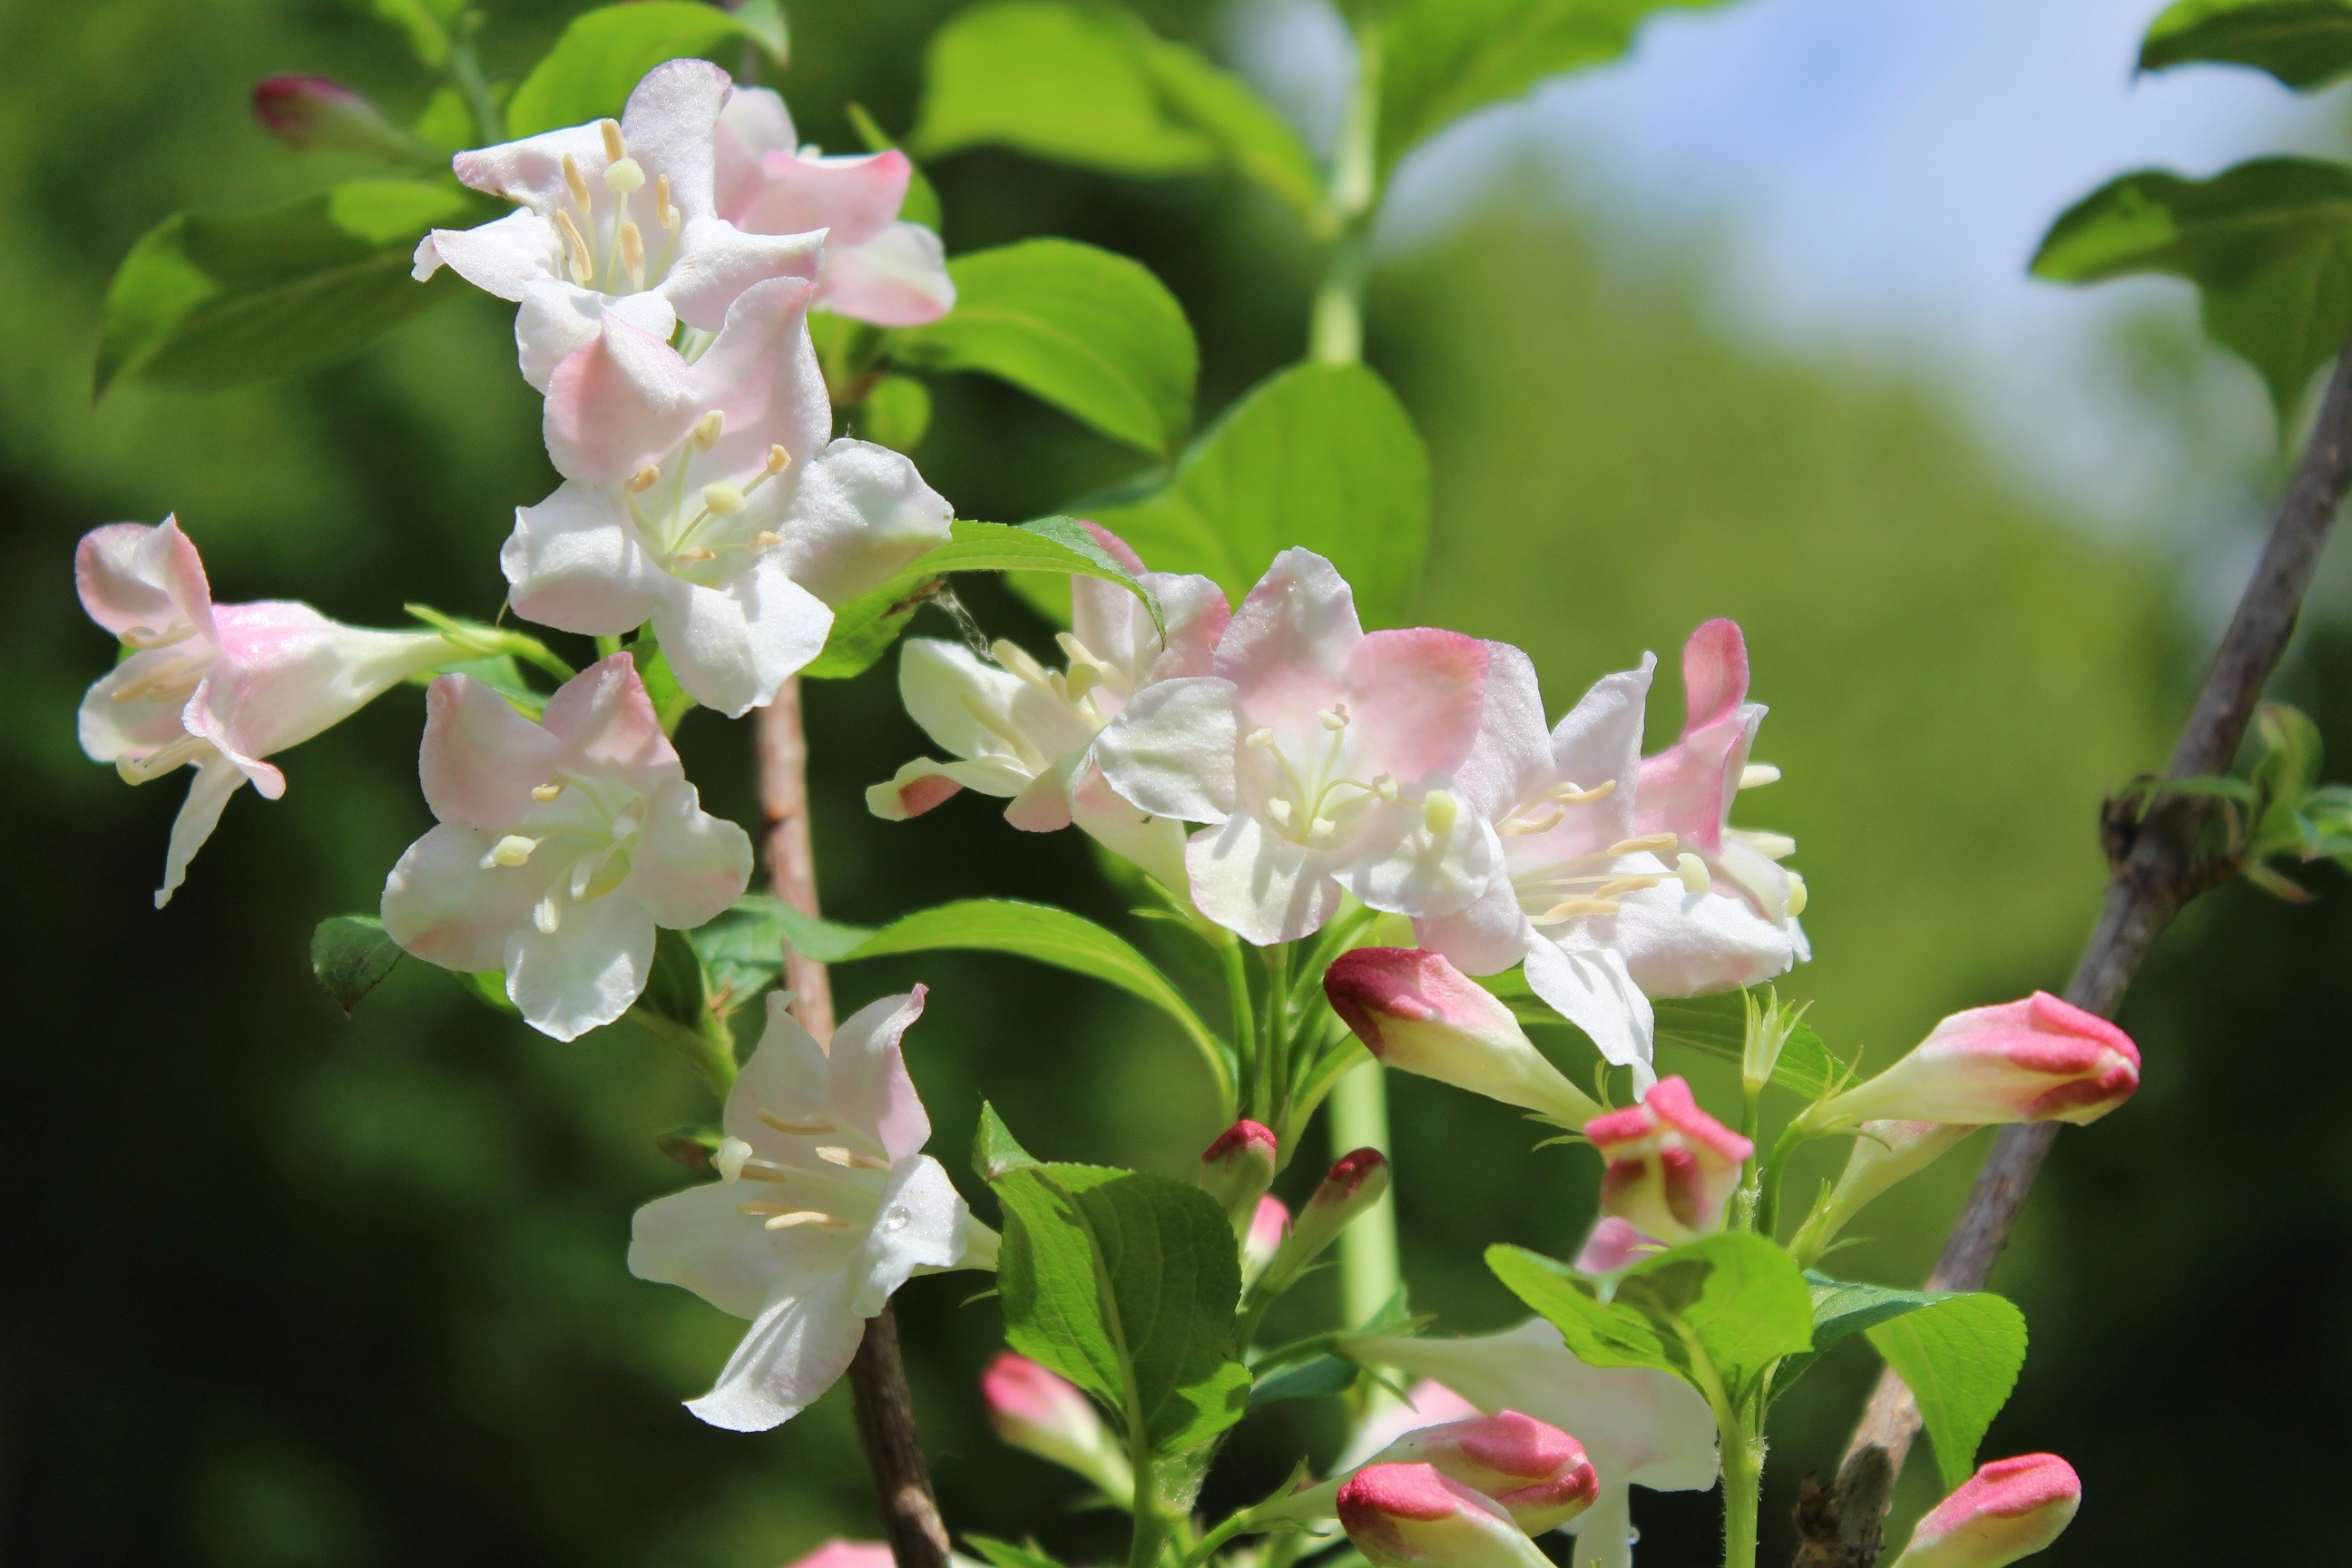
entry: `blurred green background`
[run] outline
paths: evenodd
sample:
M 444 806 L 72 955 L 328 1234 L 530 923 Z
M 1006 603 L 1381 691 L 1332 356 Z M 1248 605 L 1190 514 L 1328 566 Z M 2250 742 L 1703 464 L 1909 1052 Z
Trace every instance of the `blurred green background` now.
M 224 599 L 300 596 L 349 621 L 397 625 L 404 599 L 488 616 L 510 508 L 552 488 L 500 303 L 471 295 L 328 373 L 228 394 L 88 393 L 98 302 L 115 261 L 146 226 L 183 205 L 247 205 L 360 171 L 279 149 L 247 116 L 250 84 L 280 70 L 336 74 L 405 111 L 423 95 L 388 33 L 330 0 L 22 0 L 0 8 L 0 590 L 16 670 L 6 746 L 8 1040 L 0 1088 L 0 1559 L 20 1564 L 527 1564 L 770 1568 L 833 1532 L 874 1533 L 843 1394 L 756 1438 L 703 1428 L 677 1402 L 705 1388 L 741 1325 L 623 1268 L 631 1209 L 687 1179 L 651 1140 L 701 1110 L 685 1069 L 625 1026 L 559 1046 L 411 963 L 346 1022 L 305 973 L 312 922 L 373 903 L 386 867 L 428 820 L 412 773 L 419 696 L 399 693 L 289 759 L 283 802 L 242 796 L 168 912 L 148 907 L 180 784 L 131 791 L 77 751 L 71 709 L 110 655 L 70 595 L 71 542 L 97 522 L 178 511 Z M 1951 407 L 1886 372 L 1727 337 L 1677 257 L 1612 266 L 1569 211 L 1508 201 L 1376 276 L 1369 345 L 1431 440 L 1437 517 L 1423 616 L 1530 649 L 1557 714 L 1589 680 L 1727 613 L 1748 626 L 1779 784 L 1742 815 L 1799 838 L 1818 961 L 1790 981 L 1832 1044 L 1884 1061 L 1948 1009 L 2063 983 L 2103 879 L 2092 824 L 2105 788 L 2161 761 L 2200 658 L 2162 562 L 2109 543 L 2005 479 Z M 2049 1562 L 2099 1565 L 2241 1551 L 2237 1510 L 2282 1562 L 2340 1547 L 2325 1488 L 2346 1457 L 2345 1261 L 2352 1238 L 2347 908 L 2334 879 L 2301 910 L 2231 888 L 2201 904 L 2160 949 L 2124 1018 L 2147 1053 L 2143 1093 L 2093 1133 L 2067 1133 L 1996 1283 L 2027 1308 L 2033 1353 L 1985 1452 L 2063 1451 L 2085 1477 L 2085 1510 Z M 983 1094 L 1039 1152 L 1182 1173 L 1217 1128 L 1195 1062 L 1152 1015 L 1017 961 L 948 955 L 840 971 L 845 1005 L 926 979 L 935 990 L 908 1054 L 956 1174 Z M 938 166 L 950 250 L 1063 233 L 1141 258 L 1175 289 L 1202 337 L 1204 416 L 1300 353 L 1311 263 L 1288 220 L 1237 183 L 1121 183 L 983 153 Z M 908 826 L 874 822 L 859 792 L 922 748 L 884 668 L 809 694 L 827 912 L 869 921 L 960 894 L 1038 897 L 1118 921 L 1123 908 L 1076 837 L 1020 837 L 969 798 Z M 1498 1107 L 1405 1079 L 1393 1105 L 1407 1274 L 1445 1332 L 1492 1329 L 1518 1316 L 1476 1260 L 1491 1239 L 1568 1250 L 1591 1214 L 1593 1171 Z M 1099 1561 L 1118 1535 L 1060 1473 L 993 1443 L 973 1389 L 998 1324 L 970 1275 L 916 1281 L 899 1300 L 918 1401 L 950 1522 Z M 948 381 L 918 460 L 965 517 L 1020 519 L 1125 475 L 1132 459 L 1010 390 Z M 782 83 L 805 137 L 849 146 L 848 103 L 907 125 L 931 0 L 795 6 L 796 62 Z M 1796 1475 L 1832 1463 L 1874 1363 L 1856 1340 L 1791 1398 L 1774 1448 L 1766 1557 L 1783 1561 Z M 1923 1272 L 1979 1143 L 1870 1215 L 1843 1272 L 1907 1283 Z M 1256 1496 L 1303 1443 L 1329 1456 L 1337 1414 L 1297 1404 L 1244 1426 L 1210 1499 Z M 2352 644 L 2319 632 L 2282 682 L 2352 755 Z M 1713 1561 L 1713 1500 L 1638 1493 L 1646 1568 Z M 679 739 L 713 808 L 751 816 L 746 732 L 699 713 Z M 484 45 L 495 70 L 527 63 L 573 6 L 499 3 Z M 992 630 L 1045 635 L 1007 596 L 969 595 Z M 1163 29 L 1199 35 L 1207 6 L 1152 6 Z M 1924 1459 L 1906 1481 L 1906 1513 L 1931 1500 Z M 1680 721 L 1668 680 L 1652 729 Z

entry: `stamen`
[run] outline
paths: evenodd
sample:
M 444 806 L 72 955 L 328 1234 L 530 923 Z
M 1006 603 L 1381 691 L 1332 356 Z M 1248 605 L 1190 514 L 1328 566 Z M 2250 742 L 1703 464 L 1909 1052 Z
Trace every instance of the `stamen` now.
M 1397 781 L 1390 774 L 1383 773 L 1375 776 L 1370 786 L 1371 795 L 1388 804 L 1396 804 L 1400 797 L 1400 790 Z
M 604 172 L 604 181 L 607 188 L 618 195 L 625 197 L 642 189 L 646 182 L 641 164 L 632 158 L 623 157 L 612 163 Z
M 1647 889 L 1658 886 L 1664 879 L 1654 874 L 1617 879 L 1603 883 L 1594 890 L 1592 897 L 1601 900 L 1611 900 L 1625 893 Z
M 1337 732 L 1346 729 L 1350 720 L 1345 702 L 1335 702 L 1332 707 L 1318 715 L 1327 731 Z
M 765 1222 L 765 1229 L 777 1230 L 811 1226 L 827 1229 L 850 1229 L 848 1222 L 823 1211 L 800 1210 L 775 1215 Z
M 627 482 L 627 489 L 631 494 L 642 493 L 657 482 L 661 472 L 656 465 L 647 464 L 632 475 Z
M 712 1163 L 724 1180 L 731 1182 L 740 1178 L 751 1156 L 751 1146 L 743 1140 L 730 1135 L 722 1138 L 712 1156 Z
M 562 159 L 562 169 L 567 188 L 573 201 L 583 214 L 591 210 L 592 203 L 591 194 L 573 155 L 566 153 Z
M 641 233 L 634 223 L 625 221 L 619 228 L 619 244 L 623 261 L 635 286 L 642 289 L 646 278 L 646 252 Z
M 1727 835 L 1746 844 L 1769 858 L 1777 861 L 1794 852 L 1797 847 L 1794 839 L 1785 835 L 1765 831 L 1733 829 Z
M 1782 776 L 1780 769 L 1772 764 L 1749 763 L 1744 766 L 1738 784 L 1741 790 L 1759 787 L 1778 782 Z
M 742 489 L 732 482 L 719 481 L 704 486 L 700 493 L 700 501 L 705 510 L 720 518 L 740 515 L 746 508 L 747 500 Z
M 1049 672 L 1025 650 L 1007 639 L 998 639 L 991 645 L 990 652 L 1002 668 L 1031 685 L 1050 688 L 1051 682 Z
M 1336 833 L 1337 824 L 1330 817 L 1317 816 L 1310 824 L 1307 834 L 1308 843 L 1318 845 L 1328 844 Z
M 617 163 L 626 159 L 627 155 L 621 128 L 617 121 L 608 118 L 598 122 L 608 163 Z
M 1496 826 L 1498 834 L 1505 836 L 1521 836 L 1543 833 L 1559 825 L 1565 817 L 1565 808 L 1555 804 L 1542 816 L 1526 817 L 1514 815 Z
M 1090 664 L 1073 663 L 1064 679 L 1065 689 L 1069 700 L 1074 702 L 1083 700 L 1089 691 L 1101 683 L 1101 674 L 1097 668 Z
M 772 444 L 770 448 L 766 460 L 766 472 L 771 475 L 782 473 L 791 461 L 790 454 L 782 444 Z
M 692 438 L 698 451 L 708 452 L 724 432 L 725 417 L 721 410 L 713 409 L 702 416 L 694 427 Z
M 1564 782 L 1549 792 L 1549 798 L 1567 804 L 1582 804 L 1599 800 L 1613 793 L 1617 784 L 1616 779 L 1609 779 L 1590 789 L 1581 788 L 1571 781 Z
M 584 237 L 568 211 L 558 210 L 556 223 L 565 247 L 567 264 L 575 284 L 584 288 L 593 283 L 595 275 L 593 254 Z
M 543 803 L 551 802 L 559 796 L 565 786 L 560 780 L 533 787 L 530 793 L 534 800 Z
M 1542 914 L 1532 918 L 1532 924 L 1551 924 L 1587 915 L 1613 914 L 1620 911 L 1621 907 L 1615 900 L 1591 897 L 1578 897 L 1563 900 Z
M 888 1162 L 843 1145 L 819 1145 L 813 1151 L 820 1160 L 845 1168 L 881 1171 L 890 1169 Z
M 1248 746 L 1261 748 L 1270 748 L 1276 744 L 1276 737 L 1273 731 L 1267 727 L 1260 727 L 1244 737 L 1243 743 Z
M 625 811 L 614 818 L 611 832 L 615 839 L 627 839 L 637 831 L 639 825 L 634 812 Z
M 1792 919 L 1801 914 L 1809 900 L 1807 886 L 1803 878 L 1793 870 L 1788 873 L 1790 890 L 1783 906 L 1784 916 Z
M 669 176 L 665 174 L 656 179 L 655 202 L 657 222 L 665 231 L 677 228 L 681 216 L 671 202 L 671 185 Z
M 1267 808 L 1268 815 L 1277 826 L 1286 828 L 1290 824 L 1294 812 L 1292 803 L 1285 798 L 1276 797 L 1269 802 Z
M 716 552 L 709 548 L 702 546 L 689 546 L 677 552 L 672 558 L 674 564 L 692 564 L 716 559 Z
M 1608 856 L 1614 857 L 1670 849 L 1678 843 L 1677 836 L 1671 833 L 1658 833 L 1622 839 L 1609 846 L 1605 852 Z
M 532 916 L 534 927 L 543 935 L 553 935 L 558 931 L 561 922 L 561 910 L 556 890 L 551 889 L 534 908 Z
M 1431 790 L 1425 797 L 1423 805 L 1425 825 L 1433 838 L 1443 839 L 1448 837 L 1459 818 L 1459 804 L 1447 790 Z
M 761 1110 L 757 1113 L 762 1123 L 778 1131 L 793 1136 L 821 1136 L 836 1131 L 835 1124 L 822 1120 L 801 1122 L 790 1121 L 769 1110 Z
M 1678 856 L 1675 864 L 1675 874 L 1686 892 L 1695 895 L 1702 895 L 1709 890 L 1712 881 L 1711 875 L 1704 861 L 1695 854 L 1685 852 Z
M 539 842 L 522 835 L 510 834 L 501 837 L 478 862 L 484 870 L 498 868 L 518 868 L 527 864 Z
M 753 535 L 750 542 L 754 548 L 768 548 L 777 546 L 783 542 L 782 536 L 771 531 L 762 531 Z
M 202 737 L 185 733 L 142 759 L 119 758 L 117 764 L 118 773 L 125 782 L 135 785 L 161 777 L 186 763 L 196 760 L 213 750 L 211 742 Z
M 773 1162 L 747 1155 L 741 1162 L 737 1173 L 740 1178 L 775 1184 L 782 1184 L 790 1180 L 793 1173 L 788 1168 Z

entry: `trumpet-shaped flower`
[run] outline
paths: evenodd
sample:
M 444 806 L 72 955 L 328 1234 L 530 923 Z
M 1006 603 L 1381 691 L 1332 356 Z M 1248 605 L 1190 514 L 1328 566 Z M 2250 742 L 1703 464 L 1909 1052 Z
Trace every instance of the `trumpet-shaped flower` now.
M 85 694 L 77 721 L 80 743 L 92 760 L 112 763 L 127 783 L 143 784 L 193 763 L 195 774 L 170 837 L 164 875 L 153 900 L 162 909 L 184 881 L 188 865 L 213 831 L 229 797 L 248 782 L 268 800 L 284 794 L 285 775 L 264 758 L 322 732 L 404 679 L 463 656 L 438 634 L 377 631 L 341 626 L 299 603 L 273 601 L 215 605 L 198 552 L 172 518 L 159 525 L 110 524 L 84 535 L 76 552 L 76 583 L 87 613 L 131 651 Z
M 1717 1426 L 1705 1401 L 1690 1385 L 1667 1373 L 1638 1368 L 1594 1368 L 1568 1351 L 1558 1329 L 1538 1318 L 1500 1333 L 1457 1339 L 1381 1339 L 1359 1342 L 1347 1352 L 1360 1362 L 1435 1381 L 1489 1414 L 1516 1409 L 1576 1435 L 1595 1470 L 1599 1491 L 1590 1509 L 1569 1524 L 1577 1534 L 1573 1568 L 1629 1568 L 1632 1560 L 1628 1490 L 1633 1484 L 1661 1490 L 1705 1489 L 1717 1475 Z
M 1601 1113 L 1601 1107 L 1580 1090 L 1529 1041 L 1507 1006 L 1438 954 L 1422 950 L 1366 948 L 1345 952 L 1326 970 L 1324 990 L 1335 1012 L 1380 1062 L 1531 1110 L 1574 1128 Z
M 2138 1087 L 2141 1057 L 2128 1036 L 2115 1024 L 2043 992 L 2015 1002 L 1966 1010 L 1944 1018 L 1919 1046 L 1887 1069 L 1807 1113 L 1816 1127 L 1840 1127 L 1888 1119 L 1972 1125 L 2051 1121 L 2087 1124 L 2128 1100 Z
M 1655 1082 L 1640 1103 L 1588 1121 L 1584 1133 L 1606 1163 L 1601 1189 L 1602 1214 L 1626 1221 L 1640 1236 L 1675 1243 L 1721 1229 L 1725 1207 L 1738 1185 L 1743 1163 L 1754 1152 L 1752 1142 L 1732 1131 L 1698 1107 L 1685 1079 L 1676 1075 Z
M 2074 1470 L 2065 1460 L 2053 1454 L 2034 1454 L 1990 1462 L 1921 1519 L 1894 1568 L 2000 1568 L 2050 1547 L 2071 1522 L 2080 1505 L 2081 1483 Z
M 407 849 L 387 879 L 381 910 L 387 931 L 406 952 L 463 973 L 504 969 L 507 994 L 534 1028 L 565 1041 L 618 1018 L 635 1002 L 650 977 L 657 926 L 692 930 L 715 917 L 744 891 L 753 862 L 751 841 L 740 826 L 704 813 L 626 653 L 593 664 L 551 697 L 540 724 L 524 718 L 490 689 L 463 675 L 441 677 L 429 689 L 419 776 L 438 825 Z
M 784 100 L 770 89 L 738 87 L 720 115 L 716 142 L 716 211 L 745 233 L 779 236 L 825 230 L 824 256 L 815 301 L 817 307 L 881 326 L 911 327 L 938 320 L 952 308 L 956 296 L 937 233 L 900 217 L 913 172 L 908 159 L 896 149 L 868 155 L 823 156 L 814 146 L 800 147 Z
M 678 59 L 655 67 L 633 90 L 622 116 L 457 154 L 452 164 L 461 183 L 517 205 L 519 211 L 468 231 L 434 230 L 416 247 L 414 273 L 422 281 L 446 264 L 487 293 L 520 303 L 515 331 L 523 374 L 542 392 L 559 363 L 593 340 L 608 316 L 667 340 L 679 322 L 706 331 L 719 329 L 737 297 L 754 283 L 779 277 L 817 278 L 824 235 L 748 235 L 718 215 L 714 205 L 714 137 L 732 86 L 725 70 L 701 60 Z
M 831 410 L 805 328 L 809 282 L 780 278 L 743 290 L 706 353 L 691 363 L 663 340 L 619 319 L 562 363 L 548 384 L 543 434 L 564 484 L 541 504 L 520 510 L 500 558 L 517 613 L 541 623 L 587 635 L 622 636 L 649 620 L 681 687 L 699 702 L 733 717 L 771 701 L 781 684 L 823 650 L 836 604 L 871 587 L 949 536 L 951 510 L 903 455 L 861 440 L 830 439 Z
M 1788 968 L 1794 952 L 1787 932 L 1757 914 L 1746 899 L 1717 889 L 1696 853 L 1687 858 L 1674 832 L 1639 828 L 1643 710 L 1655 661 L 1601 679 L 1548 736 L 1534 665 L 1518 649 L 1492 643 L 1488 693 L 1478 743 L 1462 773 L 1461 793 L 1493 826 L 1502 844 L 1507 873 L 1472 906 L 1416 921 L 1420 942 L 1473 973 L 1491 973 L 1524 962 L 1528 982 L 1545 1002 L 1587 1033 L 1608 1061 L 1633 1068 L 1637 1091 L 1652 1081 L 1653 996 L 1685 996 L 1757 983 Z
M 1351 1542 L 1375 1568 L 1545 1568 L 1549 1562 L 1501 1505 L 1424 1462 L 1368 1465 L 1339 1489 L 1336 1511 Z
M 787 996 L 771 994 L 765 1034 L 726 1099 L 723 1141 L 714 1162 L 723 1179 L 650 1202 L 635 1214 L 627 1264 L 639 1278 L 682 1286 L 752 1325 L 710 1391 L 688 1407 L 710 1425 L 742 1431 L 765 1430 L 791 1418 L 833 1384 L 849 1365 L 868 1319 L 918 1270 L 993 1266 L 994 1235 L 975 1222 L 938 1162 L 921 1152 L 931 1128 L 904 1065 L 900 1039 L 921 1013 L 925 991 L 874 1002 L 840 1024 L 827 1050 L 790 1016 Z
M 1141 812 L 1208 825 L 1188 840 L 1186 859 L 1192 901 L 1205 916 L 1258 945 L 1299 939 L 1321 928 L 1349 890 L 1373 909 L 1418 916 L 1459 910 L 1485 892 L 1502 864 L 1494 829 L 1454 792 L 1454 775 L 1469 755 L 1487 681 L 1488 645 L 1440 629 L 1362 632 L 1349 588 L 1327 559 L 1300 548 L 1278 555 L 1219 638 L 1209 675 L 1160 680 L 1137 695 L 1096 742 L 1095 755 L 1111 788 Z
M 1109 1430 L 1090 1401 L 1076 1385 L 1038 1363 L 1009 1351 L 998 1353 L 982 1373 L 982 1387 L 990 1423 L 1003 1441 L 1071 1469 L 1094 1483 L 1106 1496 L 1125 1506 L 1132 1502 L 1134 1481 L 1130 1461 L 1121 1440 Z

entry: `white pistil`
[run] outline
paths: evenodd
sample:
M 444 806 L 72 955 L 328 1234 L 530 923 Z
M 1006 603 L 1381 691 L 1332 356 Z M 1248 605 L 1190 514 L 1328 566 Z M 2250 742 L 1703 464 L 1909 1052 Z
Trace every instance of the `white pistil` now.
M 1244 738 L 1243 744 L 1256 748 L 1272 748 L 1276 743 L 1276 736 L 1270 727 L 1259 727 Z
M 820 1160 L 845 1168 L 875 1171 L 886 1171 L 890 1168 L 888 1162 L 843 1145 L 819 1145 L 813 1151 Z
M 1712 881 L 1711 875 L 1704 861 L 1695 854 L 1685 852 L 1677 856 L 1675 863 L 1675 874 L 1685 890 L 1692 895 L 1702 895 L 1709 890 Z
M 538 846 L 539 841 L 520 834 L 509 834 L 500 837 L 482 858 L 479 864 L 484 870 L 499 868 L 514 868 L 526 865 Z
M 1449 837 L 1459 817 L 1459 804 L 1447 790 L 1436 789 L 1428 792 L 1423 804 L 1424 823 L 1433 839 L 1441 841 Z
M 822 1119 L 801 1122 L 789 1121 L 772 1111 L 761 1110 L 757 1114 L 763 1124 L 780 1132 L 793 1136 L 823 1136 L 837 1131 L 835 1124 Z
M 128 784 L 140 784 L 168 773 L 186 763 L 196 761 L 214 751 L 212 743 L 205 738 L 185 733 L 142 759 L 121 758 L 117 761 L 118 774 Z
M 635 159 L 624 156 L 612 163 L 604 172 L 604 182 L 608 189 L 617 195 L 626 197 L 642 189 L 646 182 L 643 168 Z
M 702 487 L 699 497 L 702 507 L 712 514 L 723 518 L 740 515 L 748 504 L 744 490 L 737 485 L 728 481 L 716 481 Z

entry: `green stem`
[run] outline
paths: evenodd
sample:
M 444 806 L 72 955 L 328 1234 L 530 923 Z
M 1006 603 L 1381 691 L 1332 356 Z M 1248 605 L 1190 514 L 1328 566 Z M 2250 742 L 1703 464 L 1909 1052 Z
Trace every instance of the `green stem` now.
M 1228 933 L 1221 933 L 1223 939 L 1218 944 L 1220 959 L 1224 970 L 1236 1060 L 1245 1079 L 1240 1091 L 1253 1119 L 1263 1122 L 1270 1113 L 1270 1086 L 1265 1075 L 1256 1043 L 1255 1013 L 1241 943 Z
M 1797 1148 L 1808 1136 L 1800 1120 L 1785 1129 L 1777 1141 L 1761 1172 L 1754 1229 L 1769 1239 L 1776 1236 L 1782 1184 L 1788 1164 Z
M 690 1028 L 641 1007 L 632 1008 L 625 1016 L 675 1050 L 701 1077 L 722 1103 L 738 1074 L 732 1035 L 725 1020 L 706 1011 L 701 1028 Z
M 1141 1421 L 1130 1418 L 1130 1460 L 1135 1477 L 1135 1502 L 1129 1568 L 1155 1568 L 1168 1534 L 1168 1521 L 1159 1502 L 1156 1479 L 1151 1468 L 1151 1453 Z
M 476 54 L 475 38 L 486 18 L 478 12 L 470 10 L 458 15 L 449 30 L 449 76 L 467 105 L 485 146 L 508 141 L 503 115 L 490 90 Z
M 1378 109 L 1382 68 L 1381 43 L 1377 29 L 1368 28 L 1359 34 L 1359 73 L 1355 92 L 1335 155 L 1332 184 L 1323 219 L 1332 241 L 1324 278 L 1313 301 L 1309 336 L 1309 359 L 1319 364 L 1360 363 L 1362 347 L 1361 292 L 1369 249 L 1370 216 L 1379 194 L 1377 161 Z
M 1351 1222 L 1339 1237 L 1339 1258 L 1344 1321 L 1351 1328 L 1368 1323 L 1394 1295 L 1401 1282 L 1393 1182 L 1376 1205 Z M 1368 1062 L 1343 1076 L 1331 1091 L 1329 1125 L 1336 1153 L 1369 1147 L 1388 1154 L 1390 1142 L 1384 1070 L 1375 1062 Z
M 1756 1230 L 1759 1203 L 1759 1183 L 1760 1173 L 1755 1149 L 1760 1124 L 1761 1082 L 1744 1082 L 1744 1098 L 1740 1134 L 1749 1142 L 1751 1152 L 1743 1165 L 1733 1216 L 1735 1228 L 1751 1232 Z
M 1270 1127 L 1279 1127 L 1286 1114 L 1290 1079 L 1288 1054 L 1290 1045 L 1289 980 L 1293 943 L 1284 942 L 1261 950 L 1265 970 L 1265 1016 L 1261 1033 L 1264 1060 L 1260 1073 L 1267 1087 L 1268 1115 L 1263 1121 Z
M 1208 1533 L 1184 1559 L 1182 1568 L 1197 1568 L 1213 1555 L 1217 1550 L 1237 1535 L 1247 1532 L 1252 1527 L 1252 1510 L 1242 1510 L 1236 1511 Z
M 1722 1436 L 1722 1471 L 1724 1503 L 1724 1568 L 1753 1568 L 1756 1561 L 1761 1468 L 1754 1445 L 1742 1431 L 1735 1437 L 1733 1430 L 1726 1429 Z

